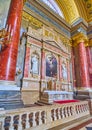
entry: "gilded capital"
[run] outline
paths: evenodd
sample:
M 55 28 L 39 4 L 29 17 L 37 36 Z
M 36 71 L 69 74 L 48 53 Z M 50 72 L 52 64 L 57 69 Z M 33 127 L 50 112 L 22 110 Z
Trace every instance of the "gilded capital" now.
M 80 33 L 76 34 L 73 38 L 72 36 L 72 45 L 75 46 L 76 46 L 82 42 L 86 45 L 84 46 L 88 46 L 88 40 L 87 36 L 82 33 Z

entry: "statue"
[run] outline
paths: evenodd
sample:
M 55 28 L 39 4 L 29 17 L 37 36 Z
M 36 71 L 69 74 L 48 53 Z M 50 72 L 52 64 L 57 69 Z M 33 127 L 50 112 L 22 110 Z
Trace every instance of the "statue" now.
M 62 75 L 64 80 L 67 80 L 67 69 L 65 64 L 63 64 L 62 67 Z
M 38 66 L 38 59 L 36 55 L 34 55 L 31 60 L 31 70 L 33 74 L 36 73 L 34 74 L 38 74 L 38 69 L 39 71 Z

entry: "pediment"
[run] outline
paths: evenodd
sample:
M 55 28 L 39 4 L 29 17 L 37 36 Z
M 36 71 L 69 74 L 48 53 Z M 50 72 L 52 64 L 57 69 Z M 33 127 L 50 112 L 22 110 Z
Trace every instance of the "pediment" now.
M 46 43 L 56 47 L 59 48 L 63 49 L 62 48 L 61 45 L 60 45 L 55 41 L 45 40 Z

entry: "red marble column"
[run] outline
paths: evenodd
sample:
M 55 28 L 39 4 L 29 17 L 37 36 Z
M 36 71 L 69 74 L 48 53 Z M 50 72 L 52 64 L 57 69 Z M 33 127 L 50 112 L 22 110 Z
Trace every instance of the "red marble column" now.
M 24 77 L 28 78 L 29 70 L 29 65 L 31 61 L 30 60 L 30 46 L 28 46 L 27 45 L 26 50 L 25 63 L 24 73 Z M 30 67 L 30 69 L 31 69 L 31 68 Z
M 91 49 L 88 45 L 86 48 L 87 56 L 88 68 L 89 75 L 90 85 L 91 89 L 92 87 L 92 67 L 91 54 L 91 50 L 89 49 Z
M 87 58 L 86 49 L 84 43 L 84 41 L 80 41 L 79 46 L 78 44 L 79 51 L 79 55 L 80 69 L 80 73 L 81 83 L 81 87 L 88 88 L 90 86 L 89 81 L 88 69 Z
M 89 46 L 86 47 L 87 57 L 88 65 L 91 66 L 91 55 Z
M 62 80 L 62 63 L 60 55 L 59 58 L 59 80 Z
M 44 49 L 42 49 L 41 54 L 41 79 L 45 79 L 45 72 L 46 68 L 44 67 L 46 66 L 45 63 L 46 65 L 45 60 L 45 53 Z
M 15 80 L 16 66 L 17 57 L 18 47 L 19 40 L 20 30 L 21 22 L 22 14 L 23 4 L 23 0 L 11 0 L 10 8 L 8 16 L 7 23 L 9 25 L 11 25 L 11 29 L 13 30 L 12 33 L 12 37 L 10 43 L 1 53 L 0 58 L 1 56 L 0 61 L 1 67 L 0 80 L 4 80 L 13 81 Z

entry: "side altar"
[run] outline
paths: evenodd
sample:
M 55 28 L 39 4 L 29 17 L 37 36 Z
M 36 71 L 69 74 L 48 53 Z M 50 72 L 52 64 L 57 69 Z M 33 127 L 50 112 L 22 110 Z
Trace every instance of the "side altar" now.
M 42 94 L 41 97 L 41 101 L 47 103 L 53 103 L 54 101 L 61 100 L 72 100 L 73 98 L 73 92 L 63 91 L 59 91 L 51 90 L 53 91 L 49 90 L 45 90 Z
M 71 46 L 66 42 L 69 42 L 69 39 L 65 37 L 61 34 L 57 32 L 50 26 L 45 25 L 45 24 L 32 16 L 30 16 L 26 13 L 22 14 L 30 17 L 31 20 L 32 18 L 31 23 L 33 21 L 28 27 L 28 29 L 26 35 L 26 51 L 25 58 L 24 73 L 22 87 L 21 91 L 22 95 L 22 99 L 24 104 L 32 104 L 40 100 L 44 100 L 46 102 L 53 102 L 53 100 L 58 100 L 73 99 L 69 97 L 71 96 L 69 95 L 73 95 L 66 92 L 71 92 L 73 91 L 72 86 L 72 73 L 71 54 Z M 39 24 L 34 24 L 33 25 L 34 21 Z M 25 22 L 24 18 L 23 21 Z M 48 92 L 46 91 L 49 90 Z

